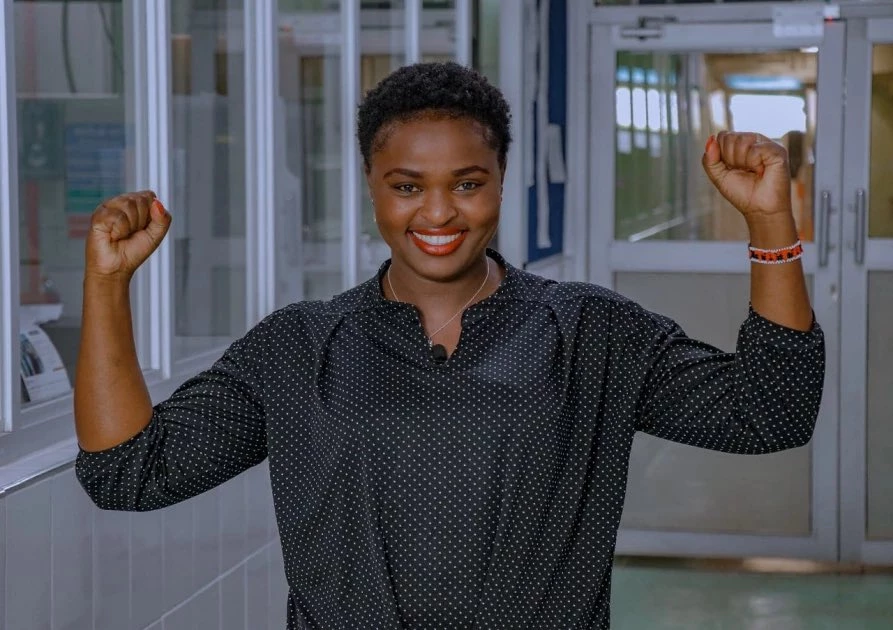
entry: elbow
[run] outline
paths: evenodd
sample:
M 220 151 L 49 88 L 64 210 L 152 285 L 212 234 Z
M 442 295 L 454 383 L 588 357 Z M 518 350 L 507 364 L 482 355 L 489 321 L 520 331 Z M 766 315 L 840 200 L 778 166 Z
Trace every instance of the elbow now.
M 140 494 L 133 483 L 120 470 L 92 467 L 86 464 L 81 454 L 75 463 L 75 476 L 87 496 L 98 509 L 106 511 L 146 511 L 153 508 L 145 507 L 145 501 L 140 500 Z
M 788 414 L 782 420 L 779 427 L 762 440 L 764 446 L 762 453 L 774 453 L 804 447 L 810 443 L 814 434 L 816 419 L 816 414 L 806 414 L 802 413 Z

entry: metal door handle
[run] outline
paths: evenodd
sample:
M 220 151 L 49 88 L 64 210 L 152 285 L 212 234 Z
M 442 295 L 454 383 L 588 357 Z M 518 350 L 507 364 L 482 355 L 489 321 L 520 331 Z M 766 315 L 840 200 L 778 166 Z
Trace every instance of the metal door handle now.
M 854 243 L 855 261 L 857 265 L 863 265 L 865 256 L 865 241 L 867 237 L 866 232 L 866 192 L 863 188 L 856 191 L 855 206 L 855 236 Z
M 820 200 L 818 222 L 818 231 L 817 235 L 818 239 L 817 247 L 818 251 L 818 261 L 819 267 L 826 267 L 828 263 L 830 248 L 830 240 L 829 233 L 830 229 L 831 193 L 827 189 L 820 192 Z

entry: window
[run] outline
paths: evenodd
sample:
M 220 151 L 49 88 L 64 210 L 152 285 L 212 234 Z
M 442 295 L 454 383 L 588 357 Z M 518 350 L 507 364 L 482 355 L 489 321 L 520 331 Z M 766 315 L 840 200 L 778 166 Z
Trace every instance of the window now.
M 0 466 L 73 437 L 70 397 L 80 336 L 85 235 L 92 212 L 101 201 L 125 191 L 155 188 L 175 218 L 164 246 L 139 273 L 133 288 L 134 325 L 151 395 L 158 401 L 191 375 L 209 365 L 223 348 L 274 307 L 299 300 L 327 298 L 372 273 L 389 253 L 381 240 L 359 230 L 345 242 L 345 224 L 362 225 L 362 180 L 353 129 L 344 129 L 355 113 L 355 97 L 407 59 L 407 3 L 344 3 L 328 0 L 278 0 L 278 5 L 244 0 L 180 0 L 159 4 L 123 0 L 14 0 L 4 5 L 3 30 L 14 35 L 14 57 L 0 61 L 15 78 L 16 109 L 10 148 L 17 156 L 18 199 L 4 198 L 2 218 L 9 206 L 13 256 L 0 244 L 1 286 L 12 281 L 21 295 L 3 303 L 4 314 L 21 314 L 22 329 L 6 330 L 1 343 L 0 421 L 13 433 L 0 436 Z M 426 60 L 454 58 L 461 45 L 464 59 L 471 59 L 470 2 L 457 0 L 421 2 L 418 56 Z M 345 11 L 354 11 L 359 39 L 350 60 L 345 55 Z M 268 63 L 278 44 L 278 75 Z M 346 69 L 356 78 L 356 85 L 345 82 Z M 485 3 L 496 16 L 496 3 Z
M 322 299 L 338 293 L 342 287 L 342 215 L 344 195 L 342 189 L 342 108 L 341 77 L 342 69 L 340 8 L 319 9 L 316 3 L 279 0 L 279 77 L 277 107 L 281 112 L 276 121 L 285 127 L 275 134 L 284 139 L 279 148 L 276 183 L 278 190 L 276 265 L 277 272 L 276 303 L 280 306 L 305 299 Z
M 245 86 L 244 13 L 242 0 L 182 0 L 171 3 L 172 105 L 172 178 L 173 197 L 166 202 L 174 218 L 170 236 L 174 252 L 173 283 L 175 340 L 173 356 L 178 359 L 221 348 L 246 330 L 246 179 Z
M 69 394 L 73 382 L 80 332 L 85 238 L 93 209 L 104 199 L 129 189 L 133 182 L 133 140 L 122 50 L 123 19 L 121 2 L 88 2 L 18 1 L 14 3 L 15 55 L 19 156 L 20 349 L 21 399 L 24 406 Z

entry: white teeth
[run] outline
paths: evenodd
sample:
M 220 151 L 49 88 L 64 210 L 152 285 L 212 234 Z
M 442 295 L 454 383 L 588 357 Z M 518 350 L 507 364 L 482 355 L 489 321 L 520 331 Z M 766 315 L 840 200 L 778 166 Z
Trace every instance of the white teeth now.
M 458 233 L 450 235 L 424 235 L 416 232 L 412 232 L 413 236 L 424 242 L 435 246 L 448 244 L 454 241 L 460 237 L 462 233 Z

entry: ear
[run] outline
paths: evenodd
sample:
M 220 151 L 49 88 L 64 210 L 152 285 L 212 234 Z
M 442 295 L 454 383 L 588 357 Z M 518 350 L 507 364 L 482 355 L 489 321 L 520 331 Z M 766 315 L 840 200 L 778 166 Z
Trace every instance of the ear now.
M 367 191 L 371 197 L 373 186 L 371 172 L 371 168 L 366 164 L 364 164 L 364 173 L 367 186 Z

